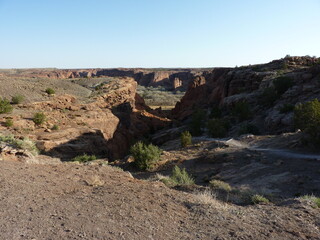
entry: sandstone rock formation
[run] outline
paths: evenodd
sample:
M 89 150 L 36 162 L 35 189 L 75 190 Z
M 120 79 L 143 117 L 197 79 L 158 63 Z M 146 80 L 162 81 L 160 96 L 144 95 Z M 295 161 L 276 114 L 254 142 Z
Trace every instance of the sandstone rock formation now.
M 9 129 L 13 135 L 20 136 L 27 136 L 37 142 L 37 145 L 41 151 L 52 156 L 59 157 L 66 160 L 83 153 L 94 154 L 101 156 L 106 156 L 112 159 L 123 157 L 127 152 L 129 147 L 134 140 L 142 136 L 150 131 L 161 127 L 167 124 L 169 120 L 155 115 L 151 109 L 145 105 L 143 99 L 136 94 L 137 83 L 131 78 L 120 78 L 103 85 L 99 90 L 92 93 L 92 96 L 85 101 L 81 101 L 70 95 L 59 95 L 47 101 L 24 104 L 19 107 L 19 114 L 9 114 L 15 123 L 13 129 Z M 38 126 L 31 121 L 35 112 L 43 112 L 47 120 L 44 125 Z M 58 126 L 59 129 L 52 130 L 52 126 Z M 5 128 L 3 125 L 0 130 Z
M 220 106 L 220 108 L 231 108 L 236 102 L 245 101 L 249 103 L 257 121 L 265 121 L 260 125 L 264 125 L 265 131 L 274 133 L 293 130 L 293 116 L 292 112 L 284 113 L 280 113 L 281 107 L 285 104 L 290 104 L 294 105 L 298 103 L 310 100 L 314 98 L 320 98 L 319 82 L 320 78 L 320 64 L 319 59 L 310 57 L 285 57 L 287 58 L 273 61 L 267 64 L 258 65 L 235 68 L 217 68 L 210 71 L 203 72 L 200 76 L 195 77 L 193 81 L 191 82 L 185 95 L 172 111 L 173 117 L 179 120 L 184 120 L 189 116 L 198 108 L 209 109 L 215 106 Z M 273 81 L 280 77 L 290 78 L 293 82 L 293 86 L 280 96 L 272 106 L 266 108 L 260 105 L 259 99 L 265 89 L 274 86 Z

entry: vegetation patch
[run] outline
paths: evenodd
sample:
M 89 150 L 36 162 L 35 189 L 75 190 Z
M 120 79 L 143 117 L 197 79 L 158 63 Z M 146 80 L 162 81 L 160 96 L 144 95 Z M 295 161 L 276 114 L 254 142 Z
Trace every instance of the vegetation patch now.
M 152 144 L 146 144 L 140 141 L 139 141 L 130 148 L 130 152 L 132 156 L 133 156 L 135 160 L 135 164 L 139 169 L 144 170 L 151 170 L 156 162 L 159 161 L 162 151 L 161 149 L 156 146 Z
M 181 169 L 177 166 L 175 166 L 172 171 L 172 175 L 168 178 L 164 178 L 160 180 L 165 183 L 168 186 L 187 186 L 194 185 L 195 183 L 194 179 L 188 174 L 185 168 Z
M 55 90 L 51 88 L 47 88 L 45 91 L 48 95 L 52 95 L 55 94 Z
M 279 95 L 281 95 L 287 91 L 287 90 L 293 86 L 293 80 L 290 78 L 289 77 L 281 76 L 274 80 L 273 83 L 275 87 L 275 89 Z
M 228 192 L 232 191 L 232 187 L 227 183 L 223 181 L 219 180 L 211 180 L 210 183 L 209 182 L 211 188 L 215 188 L 214 189 L 223 191 Z
M 83 163 L 96 160 L 98 158 L 94 155 L 90 155 L 85 154 L 78 156 L 74 157 L 71 161 Z
M 13 108 L 9 101 L 8 100 L 4 98 L 5 99 L 0 98 L 0 114 L 8 113 L 12 112 Z
M 216 138 L 220 138 L 225 137 L 228 131 L 229 125 L 229 123 L 223 119 L 212 119 L 208 121 L 207 126 L 208 132 L 210 136 Z
M 269 200 L 263 196 L 258 194 L 256 194 L 251 197 L 251 202 L 254 204 L 269 203 Z
M 39 152 L 39 151 L 34 142 L 28 138 L 18 139 L 11 135 L 7 136 L 0 135 L 0 142 L 3 142 L 11 145 L 19 149 L 27 150 L 33 154 L 33 155 L 37 155 Z
M 287 113 L 294 111 L 295 107 L 295 105 L 291 104 L 286 103 L 288 104 L 283 104 L 280 108 L 280 110 L 279 108 L 280 113 L 284 114 Z
M 213 106 L 211 109 L 209 117 L 210 119 L 215 118 L 221 118 L 222 116 L 222 110 L 217 106 Z
M 11 118 L 7 118 L 4 124 L 6 127 L 12 127 L 13 125 L 13 120 Z
M 16 95 L 12 97 L 11 102 L 13 104 L 19 104 L 23 102 L 25 98 L 23 95 Z
M 59 130 L 59 126 L 55 124 L 55 125 L 52 126 L 51 130 Z
M 318 145 L 320 144 L 320 103 L 317 98 L 313 100 L 303 104 L 299 104 L 295 107 L 294 114 L 294 124 L 296 129 L 300 129 L 309 135 L 311 141 Z
M 196 109 L 192 115 L 191 121 L 189 126 L 191 134 L 194 136 L 200 136 L 203 132 L 203 130 L 202 130 L 205 126 L 205 121 L 206 115 L 204 111 L 205 110 L 200 109 Z
M 314 205 L 314 207 L 319 208 L 320 208 L 320 197 L 317 197 L 313 195 L 306 195 L 301 198 L 304 199 L 305 199 L 312 202 Z
M 184 96 L 185 92 L 177 91 L 169 91 L 167 90 L 163 87 L 150 87 L 138 86 L 137 92 L 145 101 L 145 103 L 149 106 L 175 106 L 178 101 L 180 101 L 183 96 Z
M 187 147 L 187 146 L 192 144 L 192 137 L 189 131 L 186 131 L 182 133 L 181 136 L 181 147 Z
M 249 124 L 244 124 L 240 127 L 239 131 L 239 135 L 246 134 L 250 134 L 259 135 L 260 133 L 260 131 L 258 127 L 252 124 L 248 123 Z
M 265 89 L 264 90 L 260 96 L 258 102 L 259 100 L 259 104 L 266 107 L 272 107 L 277 100 L 278 100 L 280 96 L 279 95 L 274 87 L 270 87 Z
M 233 115 L 238 118 L 239 121 L 243 121 L 249 119 L 252 115 L 250 108 L 250 106 L 246 101 L 242 101 L 235 104 L 232 110 L 232 115 Z
M 41 125 L 46 121 L 46 117 L 44 113 L 40 112 L 36 113 L 35 113 L 33 118 L 33 122 L 37 125 Z

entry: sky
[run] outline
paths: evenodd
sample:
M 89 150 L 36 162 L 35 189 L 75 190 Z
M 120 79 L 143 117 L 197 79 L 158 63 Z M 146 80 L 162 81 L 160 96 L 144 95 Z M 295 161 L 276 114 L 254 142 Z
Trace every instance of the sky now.
M 320 57 L 320 0 L 178 0 L 16 0 L 0 0 L 0 68 L 44 68 L 48 67 L 65 68 L 105 68 L 128 67 L 164 68 L 189 67 L 229 67 L 268 62 L 272 60 L 282 58 L 286 55 L 297 56 L 307 55 Z

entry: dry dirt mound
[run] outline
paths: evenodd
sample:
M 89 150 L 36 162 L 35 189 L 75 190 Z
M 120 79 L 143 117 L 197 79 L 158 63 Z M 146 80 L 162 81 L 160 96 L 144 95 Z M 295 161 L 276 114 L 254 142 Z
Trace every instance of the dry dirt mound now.
M 297 201 L 290 205 L 282 206 L 266 205 L 241 207 L 233 205 L 221 203 L 207 195 L 195 195 L 181 192 L 167 188 L 160 182 L 150 182 L 133 179 L 129 174 L 108 166 L 101 166 L 95 165 L 87 166 L 72 164 L 44 165 L 37 165 L 0 161 L 0 206 L 1 210 L 0 219 L 0 239 L 170 239 L 301 239 L 319 239 L 320 234 L 319 225 L 319 210 L 306 206 Z

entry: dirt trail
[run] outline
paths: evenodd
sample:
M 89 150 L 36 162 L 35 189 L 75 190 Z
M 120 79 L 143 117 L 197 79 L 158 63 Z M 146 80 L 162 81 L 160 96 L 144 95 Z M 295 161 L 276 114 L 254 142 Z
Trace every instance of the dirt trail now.
M 259 144 L 253 144 L 251 145 L 245 142 L 231 138 L 227 139 L 212 138 L 200 137 L 193 138 L 197 140 L 215 141 L 222 144 L 226 144 L 233 147 L 237 147 L 240 149 L 246 149 L 261 152 L 265 152 L 273 154 L 277 156 L 288 158 L 307 159 L 313 159 L 320 160 L 320 154 L 299 153 L 289 149 L 278 149 L 270 147 L 260 147 Z

